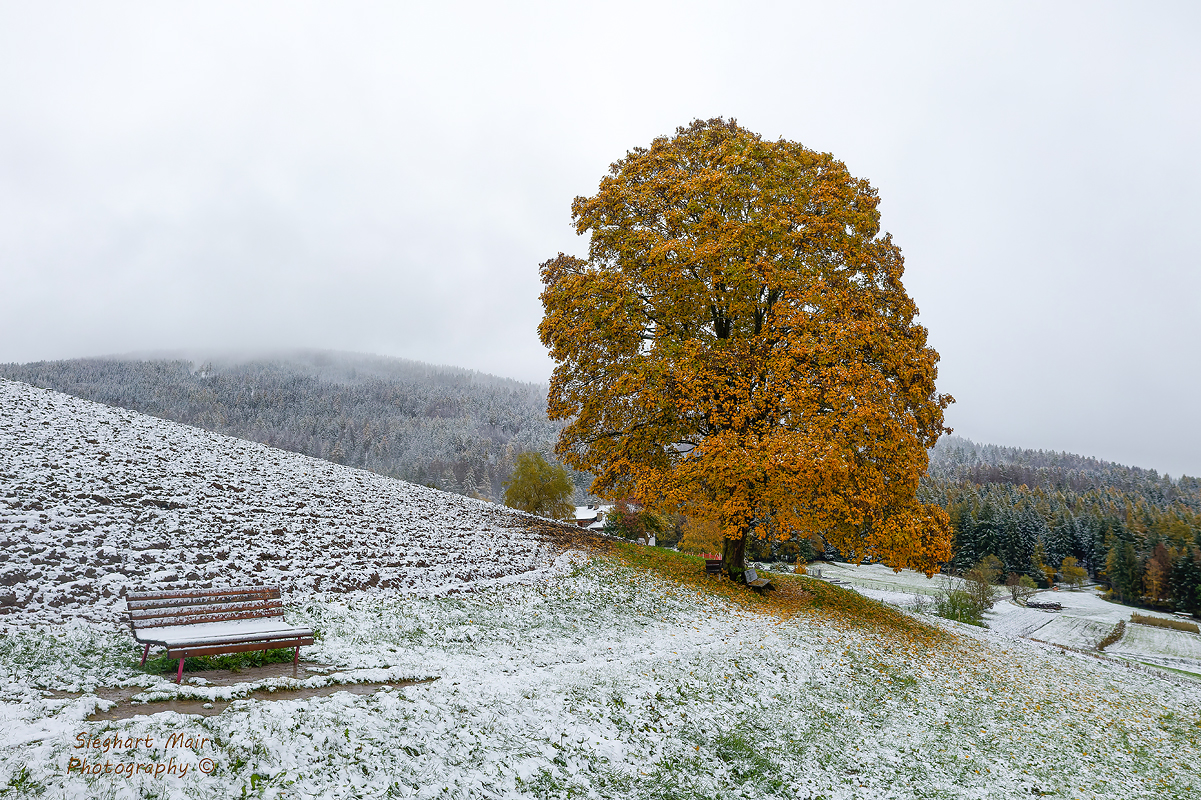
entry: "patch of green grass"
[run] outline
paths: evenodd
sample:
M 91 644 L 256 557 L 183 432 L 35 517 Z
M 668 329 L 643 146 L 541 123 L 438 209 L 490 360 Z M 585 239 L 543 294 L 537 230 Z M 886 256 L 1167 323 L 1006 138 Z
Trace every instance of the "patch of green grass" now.
M 706 575 L 703 558 L 663 548 L 649 547 L 623 542 L 604 542 L 597 549 L 632 568 L 650 571 L 678 584 L 682 584 L 707 594 L 719 596 L 748 610 L 787 617 L 814 609 L 819 609 L 860 625 L 866 624 L 922 640 L 926 645 L 945 640 L 946 634 L 936 627 L 860 594 L 823 581 L 797 575 L 772 575 L 771 579 L 778 589 L 762 595 L 722 577 Z
M 0 666 L 11 676 L 38 686 L 59 686 L 76 682 L 104 685 L 108 682 L 128 676 L 130 668 L 135 667 L 142 651 L 128 631 L 111 630 L 97 626 L 71 626 L 19 630 L 0 636 Z
M 46 787 L 30 778 L 28 766 L 22 766 L 9 780 L 6 786 L 0 788 L 0 796 L 30 797 L 43 792 Z
M 735 729 L 723 733 L 713 740 L 711 747 L 715 756 L 730 767 L 733 779 L 740 783 L 759 783 L 766 780 L 777 771 L 773 762 L 764 752 L 763 746 L 757 743 L 743 731 Z
M 236 672 L 249 667 L 260 667 L 273 663 L 290 663 L 293 659 L 293 650 L 289 648 L 260 651 L 251 651 L 214 656 L 190 657 L 185 659 L 184 666 L 185 673 L 209 670 L 228 670 Z M 156 658 L 148 659 L 142 670 L 151 674 L 162 674 L 175 673 L 178 668 L 178 659 L 173 659 L 164 654 Z
M 1148 666 L 1197 679 L 1201 679 L 1201 674 L 1175 668 L 1168 667 L 1161 665 L 1143 661 L 1138 662 Z

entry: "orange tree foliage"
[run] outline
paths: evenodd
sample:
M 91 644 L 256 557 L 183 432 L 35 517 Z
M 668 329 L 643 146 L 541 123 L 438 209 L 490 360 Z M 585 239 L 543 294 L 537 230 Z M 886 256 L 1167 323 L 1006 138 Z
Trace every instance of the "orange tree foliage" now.
M 561 459 L 596 476 L 592 491 L 607 497 L 634 495 L 653 507 L 716 509 L 725 539 L 724 560 L 731 577 L 741 580 L 747 535 L 804 536 L 819 533 L 845 554 L 931 573 L 950 556 L 950 527 L 944 511 L 915 501 L 919 476 L 927 469 L 927 450 L 943 431 L 943 410 L 953 399 L 935 392 L 938 354 L 926 345 L 926 330 L 913 321 L 918 309 L 902 287 L 903 259 L 888 233 L 880 235 L 877 194 L 867 181 L 852 177 L 841 162 L 790 141 L 768 141 L 728 120 L 694 122 L 614 163 L 595 196 L 575 198 L 571 213 L 578 233 L 591 233 L 588 260 L 561 254 L 541 265 L 544 317 L 538 332 L 556 362 L 547 405 L 551 418 L 569 420 L 556 446 Z

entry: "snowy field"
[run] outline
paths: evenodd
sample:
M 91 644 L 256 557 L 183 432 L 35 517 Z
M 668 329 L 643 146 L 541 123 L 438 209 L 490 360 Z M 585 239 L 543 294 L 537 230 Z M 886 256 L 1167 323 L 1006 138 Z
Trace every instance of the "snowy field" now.
M 17 384 L 0 382 L 0 521 L 5 632 L 0 638 L 0 797 L 60 798 L 508 798 L 988 798 L 1044 795 L 1079 798 L 1196 798 L 1201 784 L 1201 692 L 1185 678 L 1154 675 L 995 632 L 889 610 L 818 583 L 788 584 L 768 601 L 697 574 L 693 582 L 630 566 L 619 550 L 569 551 L 524 527 L 528 518 L 442 493 Z M 284 583 L 290 622 L 313 626 L 319 639 L 304 658 L 333 666 L 331 675 L 261 678 L 247 668 L 243 684 L 216 687 L 194 672 L 183 687 L 135 668 L 140 651 L 123 623 L 122 587 L 201 583 Z M 116 721 L 88 721 L 107 706 L 101 687 L 137 687 L 147 714 Z M 377 684 L 375 692 L 273 700 L 251 689 L 355 683 Z M 155 710 L 155 702 L 174 698 L 239 699 L 207 718 Z M 889 592 L 914 598 L 897 582 Z
M 80 618 L 112 621 L 123 619 L 122 591 L 180 586 L 279 585 L 287 593 L 389 587 L 428 593 L 454 592 L 546 566 L 560 549 L 525 528 L 531 519 L 509 509 L 155 418 L 0 378 L 0 631 L 38 621 L 51 623 Z
M 1182 631 L 1138 625 L 1130 622 L 1131 614 L 1135 612 L 1148 616 L 1173 619 L 1173 615 L 1152 610 L 1138 609 L 1107 601 L 1095 589 L 1044 591 L 1034 596 L 1035 601 L 1061 603 L 1063 611 L 1051 612 L 1025 608 L 1011 601 L 1002 586 L 997 588 L 997 604 L 985 615 L 988 628 L 994 632 L 1090 651 L 1112 631 L 1119 621 L 1127 620 L 1123 638 L 1103 651 L 1109 655 L 1153 666 L 1160 666 L 1201 675 L 1201 635 Z M 851 586 L 866 596 L 903 608 L 919 607 L 939 592 L 946 579 L 937 575 L 931 579 L 909 570 L 894 573 L 890 568 L 878 564 L 857 566 L 843 563 L 819 563 L 810 566 L 811 575 L 820 569 L 823 579 Z
M 341 667 L 335 681 L 438 677 L 433 683 L 293 701 L 243 700 L 210 718 L 164 712 L 116 722 L 88 723 L 84 714 L 104 704 L 93 695 L 53 700 L 39 690 L 137 683 L 150 698 L 227 696 L 249 688 L 184 687 L 133 671 L 136 649 L 127 633 L 92 622 L 7 636 L 1 646 L 0 786 L 47 798 L 139 797 L 359 797 L 570 797 L 990 798 L 1045 795 L 1084 798 L 1193 798 L 1201 784 L 1201 704 L 1196 690 L 1078 655 L 946 622 L 950 633 L 940 645 L 890 629 L 859 625 L 836 613 L 815 609 L 788 618 L 747 608 L 605 559 L 567 553 L 543 578 L 451 597 L 412 597 L 390 591 L 311 595 L 295 602 L 288 618 L 318 627 L 323 637 L 307 655 Z M 91 764 L 188 764 L 186 774 L 67 774 L 70 758 L 84 755 Z M 154 746 L 109 753 L 76 748 L 80 738 L 152 739 Z M 208 740 L 198 751 L 165 746 L 176 732 Z

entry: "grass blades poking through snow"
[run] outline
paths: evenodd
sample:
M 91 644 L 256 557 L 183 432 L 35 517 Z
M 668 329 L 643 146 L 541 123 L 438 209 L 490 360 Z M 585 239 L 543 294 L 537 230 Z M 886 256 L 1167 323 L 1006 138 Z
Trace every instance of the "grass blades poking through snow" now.
M 79 622 L 74 624 L 33 628 L 7 633 L 0 637 L 0 684 L 21 685 L 39 688 L 53 688 L 78 690 L 82 687 L 107 686 L 129 675 L 140 659 L 141 649 L 128 631 Z
M 236 673 L 244 669 L 259 667 L 273 663 L 292 663 L 295 652 L 289 648 L 276 648 L 276 649 L 241 652 L 214 656 L 190 657 L 184 659 L 184 673 L 194 673 L 209 670 L 229 670 Z M 178 659 L 168 657 L 165 652 L 155 658 L 148 658 L 142 670 L 151 674 L 175 674 L 178 668 Z
M 366 695 L 338 694 L 301 700 L 239 700 L 218 716 L 199 720 L 170 713 L 112 723 L 64 723 L 43 740 L 0 748 L 0 786 L 20 780 L 50 798 L 124 796 L 218 797 L 613 798 L 990 798 L 1047 795 L 1066 798 L 1194 798 L 1199 786 L 1201 714 L 1196 693 L 1125 669 L 976 629 L 948 631 L 815 581 L 787 580 L 768 598 L 687 574 L 686 561 L 657 554 L 623 554 L 619 546 L 547 581 L 439 599 L 394 595 L 313 595 L 289 611 L 289 620 L 320 627 L 323 639 L 307 655 L 350 668 L 440 680 Z M 116 781 L 64 773 L 78 730 L 156 737 L 187 730 L 211 737 L 214 774 Z

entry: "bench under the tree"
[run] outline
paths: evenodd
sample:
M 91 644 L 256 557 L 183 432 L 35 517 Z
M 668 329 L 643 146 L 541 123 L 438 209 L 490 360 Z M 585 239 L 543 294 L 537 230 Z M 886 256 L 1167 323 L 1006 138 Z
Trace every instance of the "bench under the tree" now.
M 745 571 L 745 577 L 746 585 L 758 592 L 762 594 L 769 590 L 775 589 L 774 585 L 768 578 L 764 578 L 759 576 L 756 569 L 752 567 L 748 567 Z

